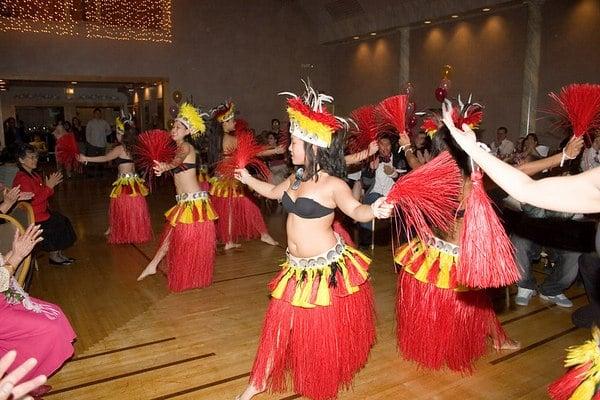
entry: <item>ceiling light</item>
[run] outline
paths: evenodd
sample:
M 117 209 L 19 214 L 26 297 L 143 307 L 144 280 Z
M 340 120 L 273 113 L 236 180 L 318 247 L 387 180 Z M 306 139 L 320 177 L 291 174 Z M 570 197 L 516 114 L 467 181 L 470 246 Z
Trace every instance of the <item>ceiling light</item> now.
M 67 95 L 73 95 L 75 91 L 74 92 L 74 88 L 70 87 L 69 87 L 65 89 Z
M 0 91 L 5 91 L 8 89 L 5 87 L 0 87 Z
M 450 17 L 455 19 L 459 17 L 459 15 L 455 15 L 457 14 L 453 15 Z
M 354 41 L 355 40 L 358 40 L 359 38 L 359 36 L 353 36 Z
M 371 36 L 375 36 L 378 34 L 375 32 L 370 33 Z
M 425 24 L 431 24 L 431 21 L 429 20 L 424 21 Z
M 79 82 L 76 81 L 71 81 L 71 84 L 75 85 Z
M 3 84 L 6 82 L 2 79 L 0 79 L 0 83 Z
M 487 12 L 491 10 L 492 9 L 485 7 L 487 8 L 483 8 L 482 10 L 483 12 Z

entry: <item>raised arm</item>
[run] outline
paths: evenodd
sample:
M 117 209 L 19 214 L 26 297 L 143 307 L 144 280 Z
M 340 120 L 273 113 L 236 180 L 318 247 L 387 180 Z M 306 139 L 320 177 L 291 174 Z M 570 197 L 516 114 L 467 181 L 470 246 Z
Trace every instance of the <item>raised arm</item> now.
M 356 153 L 350 154 L 345 156 L 345 161 L 347 165 L 357 164 L 361 162 L 376 153 L 379 149 L 377 141 L 372 141 L 367 149 L 361 151 Z
M 332 186 L 333 197 L 337 207 L 344 213 L 356 221 L 361 222 L 368 222 L 376 218 L 388 218 L 391 214 L 393 207 L 392 205 L 385 203 L 385 198 L 381 197 L 371 205 L 362 204 L 354 198 L 348 185 L 343 181 L 337 178 Z
M 267 149 L 262 151 L 257 154 L 258 157 L 266 157 L 271 156 L 277 154 L 284 154 L 286 150 L 284 146 L 279 145 L 273 148 L 269 149 Z
M 257 178 L 252 177 L 246 169 L 237 169 L 235 172 L 236 179 L 245 184 L 262 196 L 270 199 L 277 200 L 281 199 L 285 191 L 291 184 L 294 178 L 294 175 L 290 175 L 286 180 L 277 185 L 257 179 Z
M 80 154 L 77 159 L 81 162 L 85 162 L 100 163 L 112 161 L 122 155 L 123 151 L 123 145 L 118 145 L 107 154 L 103 156 L 99 156 L 91 157 Z
M 573 176 L 547 178 L 536 181 L 532 179 L 523 172 L 503 162 L 479 147 L 475 140 L 475 134 L 466 124 L 462 126 L 462 131 L 454 125 L 451 115 L 451 103 L 443 104 L 444 122 L 457 142 L 488 175 L 496 183 L 509 194 L 519 201 L 527 203 L 541 208 L 558 211 L 574 213 L 593 213 L 600 212 L 600 168 L 596 168 L 581 174 Z
M 563 155 L 561 152 L 552 156 L 544 158 L 539 160 L 526 163 L 516 166 L 519 170 L 530 176 L 534 175 L 547 169 L 553 168 L 560 165 Z M 575 159 L 583 146 L 583 139 L 573 137 L 566 146 L 564 150 L 567 159 Z
M 403 149 L 407 162 L 411 169 L 416 169 L 423 165 L 423 164 L 418 158 L 415 154 L 414 148 L 412 146 L 409 136 L 404 132 L 399 135 L 399 145 L 401 149 Z
M 173 160 L 169 163 L 154 161 L 155 165 L 153 168 L 156 176 L 160 176 L 163 173 L 171 170 L 183 164 L 186 158 L 189 154 L 193 153 L 195 154 L 191 144 L 185 142 L 179 146 L 176 154 Z

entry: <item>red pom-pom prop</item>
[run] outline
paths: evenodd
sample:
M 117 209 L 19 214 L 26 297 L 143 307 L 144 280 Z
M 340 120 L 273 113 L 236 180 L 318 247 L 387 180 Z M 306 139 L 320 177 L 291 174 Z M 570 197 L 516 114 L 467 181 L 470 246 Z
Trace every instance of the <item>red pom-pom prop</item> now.
M 514 249 L 511 242 L 491 204 L 490 200 L 484 189 L 482 179 L 483 173 L 478 170 L 471 174 L 472 188 L 466 199 L 463 228 L 461 234 L 461 242 L 459 262 L 456 274 L 457 281 L 470 287 L 477 287 L 482 288 L 507 286 L 520 280 L 520 273 L 515 260 Z
M 79 148 L 74 135 L 70 133 L 66 133 L 57 139 L 55 148 L 56 152 L 56 158 L 58 163 L 62 165 L 68 170 L 79 170 L 81 166 L 80 162 L 78 161 L 78 157 L 80 153 Z
M 148 183 L 151 190 L 152 189 L 155 175 L 153 168 L 155 165 L 155 161 L 169 163 L 174 159 L 177 153 L 177 145 L 168 132 L 163 130 L 156 129 L 144 132 L 138 136 L 136 144 L 134 148 L 134 158 L 137 166 Z
M 399 95 L 387 98 L 380 102 L 378 106 L 378 110 L 385 122 L 385 125 L 393 127 L 398 134 L 402 133 L 406 131 L 407 117 L 408 95 Z
M 549 94 L 550 98 L 554 101 L 549 112 L 560 117 L 559 125 L 572 127 L 573 134 L 578 137 L 588 134 L 595 129 L 600 128 L 600 85 L 596 84 L 572 84 L 562 88 L 558 94 L 553 92 Z
M 256 142 L 252 133 L 248 131 L 240 131 L 236 133 L 237 143 L 237 147 L 227 156 L 217 164 L 216 170 L 219 175 L 228 178 L 234 178 L 234 173 L 236 169 L 243 168 L 252 167 L 262 176 L 269 181 L 271 174 L 269 168 L 263 160 L 258 158 L 258 154 L 265 150 L 264 146 L 260 145 Z
M 414 231 L 421 240 L 426 241 L 432 236 L 431 226 L 447 231 L 453 226 L 455 214 L 459 205 L 458 198 L 461 187 L 461 176 L 459 168 L 448 152 L 444 152 L 423 166 L 403 176 L 394 184 L 387 197 L 387 202 L 395 205 L 398 213 L 402 215 L 406 233 L 409 238 Z
M 351 152 L 358 152 L 367 149 L 370 143 L 377 140 L 380 129 L 377 119 L 377 114 L 375 106 L 371 105 L 367 105 L 352 111 L 351 118 L 355 123 L 358 129 L 358 131 L 351 137 L 349 147 Z

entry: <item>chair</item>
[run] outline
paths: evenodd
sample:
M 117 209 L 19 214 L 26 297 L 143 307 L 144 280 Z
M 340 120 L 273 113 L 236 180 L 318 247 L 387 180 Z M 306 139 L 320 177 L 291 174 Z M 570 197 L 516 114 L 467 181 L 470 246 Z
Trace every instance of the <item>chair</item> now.
M 24 233 L 25 229 L 17 220 L 9 215 L 0 214 L 0 221 L 5 222 L 0 224 L 0 253 L 5 254 L 11 250 L 15 232 L 18 229 L 20 233 Z M 14 275 L 16 279 L 21 286 L 25 285 L 31 264 L 32 256 L 30 253 L 17 268 Z
M 35 219 L 33 209 L 31 205 L 28 202 L 20 201 L 16 203 L 16 204 L 11 211 L 9 215 L 16 219 L 23 227 L 27 227 L 30 225 L 35 223 Z

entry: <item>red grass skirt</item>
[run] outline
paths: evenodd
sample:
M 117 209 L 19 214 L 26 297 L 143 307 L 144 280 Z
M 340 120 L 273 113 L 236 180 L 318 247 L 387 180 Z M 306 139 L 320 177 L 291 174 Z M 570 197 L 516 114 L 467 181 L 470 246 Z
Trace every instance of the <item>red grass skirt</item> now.
M 152 239 L 152 232 L 150 214 L 145 196 L 147 195 L 148 191 L 144 184 L 143 180 L 135 175 L 128 174 L 119 177 L 117 181 L 113 183 L 114 188 L 112 190 L 109 209 L 109 219 L 110 233 L 108 239 L 109 244 L 144 243 Z
M 178 292 L 190 289 L 210 286 L 213 278 L 214 262 L 216 245 L 215 226 L 213 221 L 216 217 L 207 197 L 188 201 L 182 201 L 165 213 L 167 222 L 161 238 L 160 245 L 168 239 L 168 251 L 165 258 L 167 262 L 160 265 L 167 275 L 169 289 L 174 292 Z
M 483 290 L 471 290 L 457 285 L 453 276 L 457 258 L 453 253 L 427 245 L 416 240 L 398 249 L 395 261 L 404 267 L 398 276 L 396 311 L 397 323 L 397 341 L 399 350 L 406 359 L 414 361 L 427 368 L 437 370 L 446 366 L 450 369 L 464 373 L 473 373 L 473 362 L 486 353 L 487 339 L 491 336 L 499 345 L 508 339 L 496 316 L 490 300 Z
M 335 398 L 339 390 L 350 386 L 354 375 L 365 365 L 371 348 L 375 341 L 375 316 L 373 295 L 367 272 L 370 260 L 361 253 L 347 246 L 342 245 L 343 253 L 338 260 L 320 267 L 305 269 L 291 266 L 289 261 L 283 264 L 282 270 L 269 285 L 272 290 L 272 298 L 265 316 L 262 333 L 250 380 L 255 387 L 273 392 L 284 392 L 290 385 L 295 392 L 312 399 L 323 400 Z
M 218 241 L 223 243 L 236 242 L 240 240 L 248 240 L 260 238 L 262 234 L 266 233 L 267 229 L 259 207 L 253 202 L 251 198 L 245 195 L 243 186 L 238 180 L 230 180 L 211 178 L 211 201 L 219 218 L 216 224 L 217 236 Z M 231 218 L 231 230 L 229 224 Z

